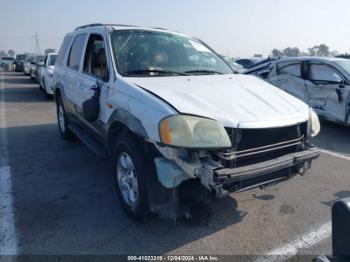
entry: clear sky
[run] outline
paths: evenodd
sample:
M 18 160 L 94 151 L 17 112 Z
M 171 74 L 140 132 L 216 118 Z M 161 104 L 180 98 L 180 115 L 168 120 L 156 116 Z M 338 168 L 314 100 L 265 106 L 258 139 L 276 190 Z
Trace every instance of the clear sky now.
M 97 22 L 108 23 L 131 24 L 135 25 L 161 27 L 182 32 L 199 38 L 203 40 L 220 53 L 243 57 L 249 57 L 256 53 L 268 54 L 274 48 L 282 49 L 289 46 L 296 46 L 304 50 L 309 47 L 323 43 L 340 52 L 350 52 L 350 0 L 215 0 L 123 0 L 0 0 L 0 49 L 7 51 L 11 47 L 17 52 L 34 52 L 34 33 L 38 32 L 41 51 L 47 48 L 59 48 L 65 33 L 80 25 Z

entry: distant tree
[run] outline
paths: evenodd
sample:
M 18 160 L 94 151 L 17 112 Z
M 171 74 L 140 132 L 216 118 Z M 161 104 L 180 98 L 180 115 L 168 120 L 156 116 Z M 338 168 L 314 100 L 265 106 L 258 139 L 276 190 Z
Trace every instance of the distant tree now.
M 327 45 L 323 44 L 320 44 L 308 49 L 309 53 L 309 55 L 314 56 L 330 56 L 331 54 L 330 49 Z
M 1 50 L 0 53 L 0 57 L 5 56 L 6 56 L 6 52 L 3 50 Z
M 274 48 L 276 49 L 271 50 L 273 51 L 271 52 L 273 57 L 279 57 L 283 55 L 283 52 L 278 49 Z
M 323 44 L 322 44 L 318 46 L 318 55 L 321 56 L 329 56 L 330 54 L 330 50 L 328 49 L 330 49 L 327 45 Z
M 299 56 L 301 52 L 300 52 L 299 48 L 295 47 L 288 47 L 283 50 L 283 55 L 288 57 L 292 57 Z
M 14 50 L 10 49 L 9 49 L 7 53 L 8 56 L 14 57 L 16 53 L 15 52 Z
M 52 53 L 56 52 L 55 51 L 55 49 L 53 48 L 49 48 L 45 49 L 45 54 Z
M 339 52 L 335 50 L 334 50 L 330 52 L 330 56 L 334 57 L 339 55 Z
M 311 48 L 308 48 L 309 54 L 311 56 L 316 56 L 317 52 L 317 46 L 315 46 Z

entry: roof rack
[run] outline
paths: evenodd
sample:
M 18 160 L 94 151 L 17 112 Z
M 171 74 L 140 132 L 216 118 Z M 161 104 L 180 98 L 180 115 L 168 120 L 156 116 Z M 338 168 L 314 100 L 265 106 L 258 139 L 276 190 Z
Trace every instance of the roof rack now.
M 95 23 L 91 23 L 93 24 L 89 24 L 81 26 L 80 26 L 74 29 L 77 30 L 82 29 L 90 27 L 101 26 L 115 26 L 130 27 L 139 27 L 137 26 L 132 25 L 120 24 L 109 24 Z
M 89 27 L 99 26 L 103 26 L 103 24 L 99 23 L 92 23 L 94 24 L 89 24 L 77 27 L 77 28 L 74 29 L 77 30 Z

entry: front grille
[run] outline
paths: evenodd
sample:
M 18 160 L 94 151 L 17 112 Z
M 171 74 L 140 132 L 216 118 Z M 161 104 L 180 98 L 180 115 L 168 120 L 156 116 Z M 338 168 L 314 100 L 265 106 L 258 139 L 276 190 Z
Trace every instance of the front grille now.
M 283 155 L 295 152 L 301 149 L 304 143 L 304 139 L 306 138 L 306 123 L 286 127 L 251 129 L 238 129 L 226 128 L 231 140 L 232 148 L 228 150 L 215 152 L 213 156 L 215 160 L 220 161 L 223 166 L 227 168 L 231 168 L 258 163 L 259 162 L 267 161 Z

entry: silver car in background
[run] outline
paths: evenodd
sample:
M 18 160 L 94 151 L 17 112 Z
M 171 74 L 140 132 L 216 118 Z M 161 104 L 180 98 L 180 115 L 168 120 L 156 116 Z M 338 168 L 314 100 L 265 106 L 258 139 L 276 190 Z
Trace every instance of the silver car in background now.
M 339 58 L 313 57 L 296 57 L 294 58 L 284 58 L 270 61 L 250 69 L 245 72 L 245 74 L 251 74 L 259 77 L 300 99 L 312 107 L 320 117 L 328 120 L 350 126 L 350 60 Z

